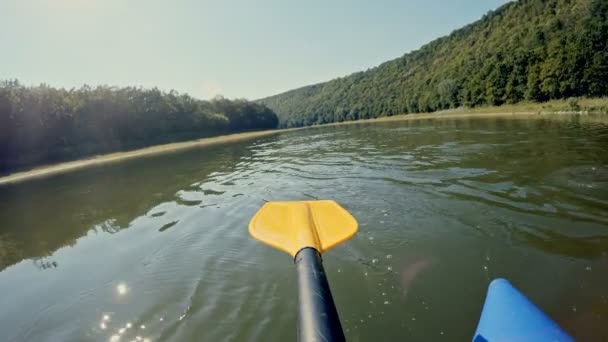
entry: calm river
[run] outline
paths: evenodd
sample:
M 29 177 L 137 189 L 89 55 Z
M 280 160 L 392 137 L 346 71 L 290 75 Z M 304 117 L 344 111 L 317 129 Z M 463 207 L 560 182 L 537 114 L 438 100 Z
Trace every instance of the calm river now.
M 145 341 L 293 341 L 296 337 L 296 271 L 289 256 L 252 240 L 246 229 L 251 216 L 268 200 L 334 199 L 346 207 L 361 224 L 357 236 L 324 255 L 325 266 L 348 341 L 471 341 L 490 280 L 506 276 L 578 340 L 608 341 L 608 124 L 587 118 L 563 117 L 559 119 L 535 118 L 444 119 L 360 124 L 307 129 L 242 142 L 129 161 L 0 188 L 0 341 Z

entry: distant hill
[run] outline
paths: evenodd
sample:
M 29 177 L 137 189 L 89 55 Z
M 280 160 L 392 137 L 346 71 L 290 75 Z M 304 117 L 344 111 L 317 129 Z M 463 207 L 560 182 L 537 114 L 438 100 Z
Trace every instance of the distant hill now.
M 522 0 L 506 4 L 475 22 L 434 41 L 417 50 L 368 70 L 326 82 L 308 86 L 259 100 L 278 114 L 282 128 L 377 117 L 416 112 L 428 112 L 463 106 L 498 105 L 523 101 L 543 101 L 553 99 L 584 96 L 595 97 L 608 95 L 608 0 Z

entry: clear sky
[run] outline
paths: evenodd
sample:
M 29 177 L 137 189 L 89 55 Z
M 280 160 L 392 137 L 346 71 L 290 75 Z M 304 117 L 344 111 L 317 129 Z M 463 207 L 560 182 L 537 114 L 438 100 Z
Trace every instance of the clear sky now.
M 254 99 L 363 70 L 401 55 L 479 18 L 507 1 L 500 0 L 242 0 L 0 0 L 0 79 L 16 78 L 27 84 L 45 83 L 59 87 L 103 84 L 124 86 L 131 85 L 172 89 L 205 99 L 220 94 L 230 98 L 239 97 Z

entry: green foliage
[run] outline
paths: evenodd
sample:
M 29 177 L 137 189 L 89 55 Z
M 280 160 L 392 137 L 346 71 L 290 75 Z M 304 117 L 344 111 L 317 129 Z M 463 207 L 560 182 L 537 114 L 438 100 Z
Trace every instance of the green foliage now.
M 599 97 L 608 95 L 608 0 L 521 0 L 505 4 L 495 11 L 490 12 L 478 21 L 430 43 L 417 50 L 368 70 L 326 82 L 297 89 L 259 100 L 278 113 L 281 127 L 300 126 L 416 112 L 428 112 L 464 106 L 497 105 L 518 103 L 522 101 L 542 101 L 584 96 Z
M 84 86 L 79 89 L 57 89 L 44 85 L 26 88 L 17 81 L 0 81 L 0 173 L 5 173 L 19 168 L 73 159 L 99 154 L 137 148 L 152 145 L 246 130 L 276 128 L 278 123 L 277 115 L 265 105 L 241 100 L 228 100 L 220 97 L 209 101 L 202 101 L 174 91 L 166 93 L 157 89 L 121 88 L 102 86 L 94 88 Z
M 571 110 L 576 111 L 580 111 L 581 109 L 580 105 L 579 103 L 580 99 L 576 97 L 572 97 L 567 100 L 568 105 L 568 108 Z

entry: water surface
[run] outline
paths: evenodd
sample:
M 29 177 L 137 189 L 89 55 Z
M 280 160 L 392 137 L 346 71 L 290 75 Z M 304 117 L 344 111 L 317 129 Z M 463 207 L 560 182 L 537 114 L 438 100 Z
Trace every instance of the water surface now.
M 285 133 L 255 140 L 130 161 L 0 188 L 0 341 L 129 341 L 138 337 L 152 341 L 284 341 L 296 340 L 296 272 L 288 255 L 257 243 L 247 235 L 248 220 L 266 200 L 336 199 L 361 223 L 358 236 L 324 255 L 325 265 L 348 340 L 467 341 L 472 337 L 489 282 L 495 277 L 507 277 L 578 339 L 589 341 L 608 340 L 608 137 L 608 124 L 582 117 L 567 117 L 559 119 L 486 118 L 426 120 L 325 127 Z

